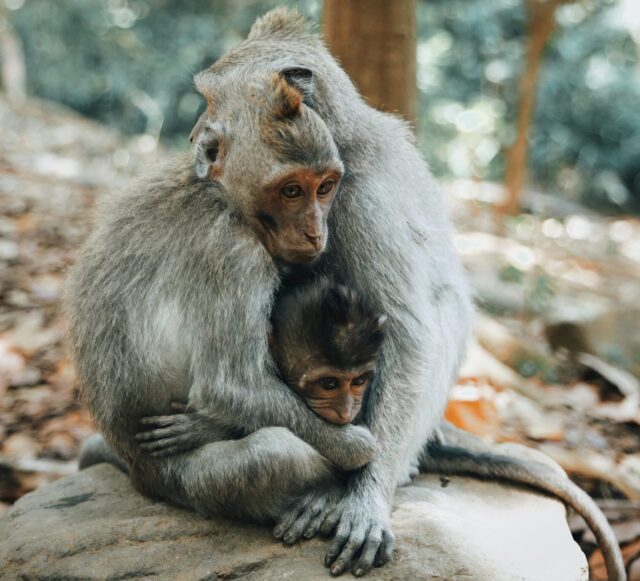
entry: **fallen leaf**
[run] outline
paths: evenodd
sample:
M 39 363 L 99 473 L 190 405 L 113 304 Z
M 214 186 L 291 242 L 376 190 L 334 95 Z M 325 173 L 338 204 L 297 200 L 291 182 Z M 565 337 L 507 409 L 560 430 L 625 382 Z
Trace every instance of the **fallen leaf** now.
M 600 549 L 596 549 L 588 560 L 591 578 L 597 581 L 607 581 L 606 567 L 605 566 L 604 558 Z M 633 561 L 637 560 L 640 553 L 640 538 L 638 540 L 621 547 L 622 555 L 626 565 Z M 633 577 L 629 575 L 629 581 L 634 581 Z
M 22 388 L 14 392 L 14 401 L 13 410 L 14 414 L 20 417 L 25 417 L 32 421 L 41 419 L 47 415 L 58 410 L 64 409 L 66 404 L 57 399 L 51 387 L 47 385 L 41 385 L 36 387 Z
M 501 417 L 505 423 L 523 433 L 528 437 L 535 440 L 561 441 L 565 438 L 564 417 L 563 413 L 557 410 L 551 410 L 514 391 L 509 392 L 505 391 L 496 396 L 496 405 Z
M 12 434 L 6 438 L 2 444 L 1 449 L 3 454 L 10 457 L 31 458 L 36 458 L 41 450 L 41 445 L 32 437 L 23 432 Z
M 15 378 L 25 371 L 26 365 L 26 361 L 23 355 L 18 352 L 9 341 L 0 337 L 0 397 L 1 399 L 7 387 L 15 383 Z
M 20 321 L 17 326 L 2 335 L 1 339 L 3 338 L 8 341 L 13 348 L 28 356 L 32 356 L 39 351 L 61 340 L 62 336 L 61 331 L 56 327 L 44 327 L 44 314 L 40 311 L 34 311 L 24 316 Z
M 489 437 L 494 440 L 499 433 L 500 419 L 493 400 L 495 393 L 489 386 L 479 387 L 470 384 L 462 385 L 458 384 L 452 388 L 448 404 L 445 413 L 445 419 L 449 421 L 454 425 L 462 429 L 480 436 Z

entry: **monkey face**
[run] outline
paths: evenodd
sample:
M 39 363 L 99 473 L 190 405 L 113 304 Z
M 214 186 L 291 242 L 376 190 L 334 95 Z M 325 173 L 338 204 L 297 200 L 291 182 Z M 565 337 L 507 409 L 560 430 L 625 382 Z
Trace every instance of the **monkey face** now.
M 291 70 L 270 74 L 266 77 L 228 83 L 221 77 L 202 74 L 195 79 L 198 87 L 209 103 L 209 108 L 197 123 L 191 137 L 194 144 L 196 174 L 200 179 L 212 181 L 222 186 L 220 190 L 244 217 L 271 256 L 286 263 L 306 263 L 312 261 L 324 251 L 327 241 L 327 220 L 343 170 L 336 146 L 325 123 L 311 108 L 304 104 L 301 89 L 291 81 Z
M 347 424 L 353 421 L 361 409 L 362 399 L 374 376 L 374 369 L 370 368 L 366 370 L 360 369 L 348 371 L 333 369 L 323 369 L 318 373 L 306 376 L 293 388 L 304 399 L 306 404 L 318 415 L 329 422 L 336 424 Z
M 312 261 L 324 251 L 328 238 L 327 219 L 333 203 L 341 175 L 338 168 L 317 172 L 302 168 L 283 174 L 265 187 L 252 220 L 254 229 L 268 251 L 272 256 L 289 263 L 303 263 Z

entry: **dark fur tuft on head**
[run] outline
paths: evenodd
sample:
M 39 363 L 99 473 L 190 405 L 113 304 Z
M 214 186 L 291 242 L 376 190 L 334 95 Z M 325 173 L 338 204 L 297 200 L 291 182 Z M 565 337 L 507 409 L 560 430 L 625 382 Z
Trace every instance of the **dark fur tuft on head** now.
M 285 375 L 291 375 L 299 367 L 300 361 L 310 356 L 319 363 L 346 370 L 359 367 L 377 359 L 384 339 L 383 325 L 385 317 L 378 313 L 359 295 L 354 291 L 322 277 L 289 290 L 285 289 L 277 302 L 272 315 L 273 342 L 277 348 L 278 364 Z
M 306 36 L 311 34 L 310 23 L 296 10 L 284 7 L 280 7 L 270 11 L 256 21 L 252 27 L 248 36 L 248 40 L 255 40 L 270 37 L 282 38 L 296 36 Z
M 376 359 L 381 347 L 384 336 L 381 321 L 382 317 L 374 312 L 372 308 L 354 291 L 343 286 L 334 286 L 328 285 L 323 287 L 318 307 L 320 317 L 317 321 L 317 331 L 325 357 L 339 367 L 344 368 L 356 367 Z

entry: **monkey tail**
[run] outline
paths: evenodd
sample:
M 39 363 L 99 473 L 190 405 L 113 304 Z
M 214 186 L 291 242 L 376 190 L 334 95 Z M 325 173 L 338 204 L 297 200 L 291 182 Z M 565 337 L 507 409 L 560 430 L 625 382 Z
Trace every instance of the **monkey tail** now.
M 466 475 L 495 480 L 500 480 L 519 483 L 548 493 L 558 498 L 573 509 L 584 519 L 596 538 L 604 557 L 609 581 L 627 581 L 624 563 L 618 542 L 606 518 L 592 498 L 567 477 L 558 474 L 550 468 L 540 462 L 523 461 L 517 458 L 488 452 L 473 451 L 436 442 L 428 444 L 420 459 L 420 468 L 422 472 L 440 473 L 450 475 Z
M 87 439 L 82 445 L 79 456 L 79 469 L 82 470 L 99 463 L 108 463 L 114 465 L 123 472 L 128 474 L 129 470 L 127 465 L 109 445 L 101 434 L 94 434 Z

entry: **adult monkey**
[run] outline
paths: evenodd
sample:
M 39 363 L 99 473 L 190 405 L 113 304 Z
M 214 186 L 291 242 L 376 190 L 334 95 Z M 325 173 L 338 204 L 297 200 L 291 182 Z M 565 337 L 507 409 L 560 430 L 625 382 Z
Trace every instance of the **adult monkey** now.
M 195 168 L 184 165 L 139 188 L 141 193 L 112 205 L 72 275 L 70 298 L 72 344 L 88 403 L 103 434 L 129 466 L 134 483 L 148 493 L 208 513 L 230 506 L 232 513 L 255 519 L 274 517 L 280 520 L 274 533 L 290 542 L 323 530 L 337 532 L 325 559 L 334 576 L 351 567 L 357 576 L 390 559 L 395 539 L 389 525 L 390 502 L 396 487 L 415 471 L 418 458 L 438 424 L 469 333 L 471 313 L 469 293 L 451 242 L 450 228 L 439 194 L 404 122 L 367 107 L 344 72 L 298 14 L 278 8 L 256 22 L 247 40 L 196 79 L 209 107 L 192 133 L 197 153 Z M 372 456 L 371 443 L 364 428 L 330 426 L 315 416 L 274 375 L 267 347 L 267 325 L 272 297 L 280 276 L 273 259 L 295 262 L 301 258 L 279 246 L 278 226 L 268 212 L 254 213 L 255 183 L 264 183 L 275 153 L 265 146 L 284 137 L 277 131 L 263 131 L 259 113 L 264 107 L 264 80 L 278 74 L 302 97 L 304 114 L 312 117 L 316 134 L 332 136 L 345 167 L 341 188 L 328 221 L 330 236 L 326 252 L 318 258 L 313 268 L 339 277 L 388 315 L 387 336 L 377 380 L 365 411 L 365 422 L 377 440 L 377 451 L 370 463 L 349 477 L 346 490 L 323 458 L 344 469 L 362 465 Z M 135 445 L 136 420 L 145 415 L 166 413 L 170 401 L 187 398 L 196 408 L 209 413 L 222 434 L 251 435 L 239 440 L 211 444 L 176 458 L 146 460 Z M 254 470 L 241 472 L 234 464 L 233 445 L 256 447 Z M 314 149 L 301 148 L 290 162 L 315 161 Z M 287 513 L 282 506 L 305 490 L 311 490 Z M 230 159 L 238 171 L 230 176 Z

